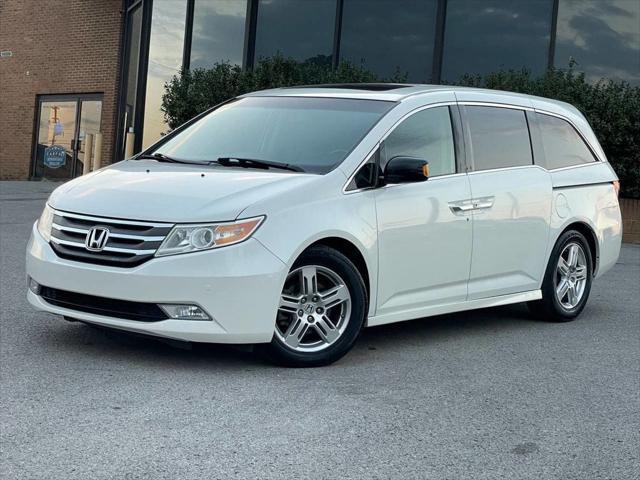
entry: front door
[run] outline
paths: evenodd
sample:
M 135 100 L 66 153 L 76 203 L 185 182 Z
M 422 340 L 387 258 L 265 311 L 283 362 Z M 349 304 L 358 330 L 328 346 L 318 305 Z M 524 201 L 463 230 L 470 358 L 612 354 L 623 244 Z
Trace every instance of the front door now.
M 32 177 L 40 179 L 63 180 L 70 179 L 82 174 L 85 157 L 85 143 L 86 135 L 98 133 L 101 127 L 102 100 L 100 95 L 82 96 L 46 96 L 38 97 L 38 105 L 36 129 L 36 139 L 33 154 Z
M 430 178 L 425 182 L 384 186 L 375 192 L 378 226 L 379 263 L 378 298 L 376 311 L 377 323 L 415 318 L 439 305 L 466 301 L 472 246 L 472 230 L 471 213 L 465 207 L 471 196 L 469 180 L 460 162 L 456 162 L 456 151 L 453 132 L 457 111 L 447 106 L 438 106 L 419 111 L 402 122 L 383 142 L 381 154 L 381 167 L 394 156 L 408 156 L 428 160 L 430 168 Z

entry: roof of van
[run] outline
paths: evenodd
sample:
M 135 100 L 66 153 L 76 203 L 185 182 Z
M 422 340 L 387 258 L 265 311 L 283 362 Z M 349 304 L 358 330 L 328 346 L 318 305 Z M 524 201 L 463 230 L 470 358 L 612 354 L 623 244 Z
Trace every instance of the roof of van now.
M 446 85 L 384 83 L 360 83 L 358 84 L 331 84 L 276 88 L 249 93 L 243 96 L 286 96 L 339 98 L 390 101 L 398 102 L 414 96 L 432 92 L 445 91 L 486 95 L 485 101 L 497 101 L 501 103 L 508 103 L 521 104 L 533 101 L 539 105 L 542 101 L 547 107 L 552 106 L 552 110 L 567 111 L 580 115 L 576 108 L 567 103 L 546 98 L 505 91 L 477 88 Z
M 430 91 L 441 90 L 452 90 L 450 86 L 402 84 L 392 83 L 360 83 L 358 84 L 329 84 L 278 88 L 253 92 L 247 96 L 318 96 L 338 98 L 368 99 L 375 100 L 398 101 L 410 96 Z

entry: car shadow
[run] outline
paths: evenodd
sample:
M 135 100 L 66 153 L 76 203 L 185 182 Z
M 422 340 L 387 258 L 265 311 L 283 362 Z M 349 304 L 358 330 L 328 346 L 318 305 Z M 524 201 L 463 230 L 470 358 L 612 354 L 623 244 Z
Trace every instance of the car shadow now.
M 447 314 L 423 318 L 374 327 L 365 329 L 360 338 L 362 342 L 374 342 L 383 349 L 385 345 L 404 340 L 410 339 L 414 342 L 426 342 L 439 340 L 446 337 L 483 333 L 497 329 L 522 328 L 525 322 L 539 322 L 539 320 L 532 316 L 524 304 L 509 305 Z
M 252 346 L 190 343 L 169 340 L 76 322 L 65 324 L 64 328 L 54 328 L 47 330 L 46 338 L 54 348 L 107 361 L 112 359 L 129 361 L 137 363 L 189 368 L 241 368 L 251 367 L 273 368 L 254 352 Z M 366 350 L 381 350 L 396 348 L 404 343 L 429 345 L 447 338 L 492 332 L 497 329 L 524 328 L 523 322 L 534 321 L 523 304 L 499 307 L 435 316 L 369 328 L 363 331 L 354 349 L 366 356 Z M 353 355 L 347 355 L 338 365 L 348 365 Z
M 134 364 L 164 366 L 192 368 L 200 366 L 208 369 L 212 366 L 233 368 L 251 365 L 260 365 L 260 360 L 251 352 L 251 347 L 219 344 L 205 344 L 174 341 L 151 336 L 97 326 L 80 322 L 65 322 L 63 328 L 54 328 L 47 331 L 46 338 L 53 348 L 65 350 L 65 355 L 78 356 L 88 355 L 95 361 L 107 362 L 113 360 L 130 362 Z

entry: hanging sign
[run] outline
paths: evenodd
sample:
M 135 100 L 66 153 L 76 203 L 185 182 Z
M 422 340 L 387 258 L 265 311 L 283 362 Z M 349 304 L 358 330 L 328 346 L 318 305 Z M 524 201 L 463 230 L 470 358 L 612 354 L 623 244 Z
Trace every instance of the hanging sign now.
M 58 145 L 54 145 L 49 147 L 45 148 L 44 153 L 44 158 L 43 160 L 44 166 L 52 169 L 56 169 L 61 167 L 66 164 L 66 151 L 64 147 Z

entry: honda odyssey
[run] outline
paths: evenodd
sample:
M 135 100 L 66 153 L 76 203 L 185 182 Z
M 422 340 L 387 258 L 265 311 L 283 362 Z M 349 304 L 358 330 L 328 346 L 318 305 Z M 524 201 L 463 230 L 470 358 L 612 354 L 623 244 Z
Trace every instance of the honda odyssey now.
M 297 367 L 329 364 L 349 352 L 363 328 L 446 313 L 523 302 L 544 319 L 560 323 L 574 319 L 585 307 L 593 281 L 615 265 L 621 245 L 621 219 L 617 196 L 618 180 L 585 117 L 569 104 L 537 97 L 479 89 L 418 85 L 364 84 L 266 90 L 238 97 L 201 114 L 138 155 L 66 183 L 54 190 L 33 230 L 27 249 L 28 301 L 38 309 L 90 324 L 192 342 L 253 344 L 273 361 Z

